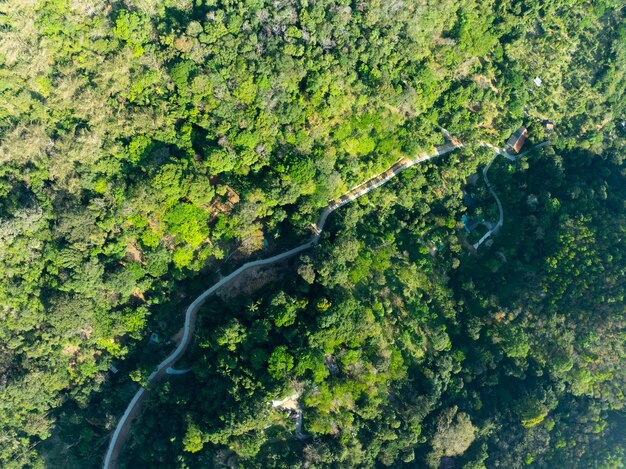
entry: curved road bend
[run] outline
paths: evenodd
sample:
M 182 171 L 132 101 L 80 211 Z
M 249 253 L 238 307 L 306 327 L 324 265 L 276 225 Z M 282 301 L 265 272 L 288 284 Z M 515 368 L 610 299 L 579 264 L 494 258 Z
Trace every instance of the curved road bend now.
M 284 260 L 310 248 L 318 242 L 328 217 L 333 211 L 381 186 L 406 169 L 420 163 L 451 152 L 463 146 L 463 143 L 450 143 L 436 148 L 433 154 L 419 156 L 411 160 L 401 160 L 385 171 L 373 177 L 352 189 L 337 199 L 333 200 L 321 213 L 316 226 L 316 233 L 308 242 L 280 254 L 267 258 L 246 263 L 213 285 L 196 298 L 189 306 L 186 311 L 182 338 L 176 349 L 160 363 L 148 377 L 146 387 L 158 382 L 185 352 L 188 346 L 194 330 L 197 314 L 200 308 L 209 296 L 241 274 L 250 268 L 272 264 Z M 104 469 L 116 468 L 119 454 L 129 435 L 132 422 L 139 412 L 148 392 L 142 386 L 135 394 L 118 423 L 109 444 L 103 465 Z
M 473 245 L 474 249 L 478 249 L 481 244 L 493 234 L 497 232 L 503 225 L 503 207 L 499 198 L 495 191 L 494 191 L 487 174 L 491 166 L 497 157 L 501 155 L 510 160 L 515 161 L 524 156 L 529 152 L 547 145 L 550 141 L 545 141 L 538 144 L 524 152 L 518 155 L 514 156 L 508 153 L 508 152 L 488 143 L 482 142 L 481 141 L 480 146 L 491 148 L 495 154 L 493 158 L 483 170 L 483 177 L 487 187 L 496 201 L 499 212 L 499 220 L 495 226 L 491 229 L 477 242 Z
M 496 153 L 493 158 L 483 170 L 483 177 L 487 187 L 494 198 L 496 200 L 499 212 L 499 219 L 496 225 L 483 235 L 480 240 L 473 245 L 474 249 L 478 249 L 479 246 L 494 233 L 498 231 L 503 224 L 503 208 L 500 200 L 498 196 L 493 189 L 489 180 L 487 174 L 492 164 L 495 160 L 500 154 L 495 149 Z

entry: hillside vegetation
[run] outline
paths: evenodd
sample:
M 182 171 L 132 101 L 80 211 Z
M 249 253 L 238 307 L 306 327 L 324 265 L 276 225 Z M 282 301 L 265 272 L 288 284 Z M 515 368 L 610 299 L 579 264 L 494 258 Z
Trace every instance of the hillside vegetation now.
M 153 331 L 165 343 L 181 326 L 184 307 L 216 278 L 214 271 L 232 254 L 223 269 L 292 247 L 311 235 L 309 225 L 328 201 L 398 161 L 442 144 L 442 127 L 467 144 L 466 149 L 407 171 L 384 187 L 335 213 L 321 244 L 260 291 L 206 304 L 187 363 L 194 371 L 156 389 L 125 456 L 127 467 L 240 465 L 246 467 L 356 467 L 399 464 L 437 467 L 442 458 L 453 457 L 458 467 L 619 467 L 623 460 L 625 231 L 626 35 L 623 4 L 619 0 L 581 1 L 332 1 L 194 0 L 132 1 L 7 0 L 0 7 L 0 467 L 90 467 L 99 465 L 109 435 L 135 388 L 172 346 L 148 344 Z M 505 225 L 490 248 L 474 253 L 464 240 L 461 216 L 465 211 L 462 185 L 493 156 L 473 143 L 487 141 L 500 146 L 522 123 L 529 128 L 531 144 L 549 140 L 550 145 L 514 163 L 497 160 L 489 175 L 506 209 Z M 293 423 L 266 403 L 297 392 L 303 410 L 305 439 L 294 438 Z M 476 215 L 491 218 L 495 210 L 486 189 L 478 187 Z

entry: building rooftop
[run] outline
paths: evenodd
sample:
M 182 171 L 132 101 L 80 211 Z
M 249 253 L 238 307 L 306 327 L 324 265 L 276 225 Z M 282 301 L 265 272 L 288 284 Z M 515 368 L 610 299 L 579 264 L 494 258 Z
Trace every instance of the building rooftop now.
M 520 153 L 519 152 L 528 137 L 528 130 L 523 126 L 522 126 L 516 130 L 507 141 L 507 147 L 511 149 L 516 153 Z

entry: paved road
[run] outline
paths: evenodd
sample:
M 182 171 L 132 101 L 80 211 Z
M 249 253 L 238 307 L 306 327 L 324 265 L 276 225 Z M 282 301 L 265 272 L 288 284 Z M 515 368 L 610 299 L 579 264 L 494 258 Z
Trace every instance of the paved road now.
M 433 154 L 419 156 L 412 160 L 402 159 L 387 170 L 373 177 L 364 183 L 357 186 L 329 204 L 321 213 L 317 223 L 314 227 L 315 234 L 308 242 L 280 254 L 267 258 L 246 263 L 213 285 L 196 298 L 189 306 L 186 311 L 182 338 L 176 349 L 158 365 L 148 378 L 146 387 L 155 383 L 168 373 L 167 372 L 186 351 L 193 333 L 196 321 L 197 313 L 208 297 L 237 277 L 247 270 L 255 267 L 273 264 L 291 257 L 310 248 L 318 242 L 328 217 L 333 211 L 381 186 L 406 169 L 428 160 L 451 152 L 463 146 L 463 143 L 450 143 L 435 149 Z M 120 419 L 110 441 L 104 461 L 103 467 L 107 469 L 117 467 L 117 460 L 121 449 L 128 438 L 132 421 L 138 414 L 147 392 L 145 387 L 141 387 L 136 393 Z
M 494 198 L 496 200 L 499 212 L 499 219 L 496 225 L 489 230 L 480 240 L 473 245 L 474 249 L 476 249 L 493 234 L 495 233 L 503 226 L 504 218 L 503 206 L 498 196 L 494 190 L 488 178 L 487 174 L 491 166 L 497 157 L 501 155 L 510 160 L 513 161 L 522 157 L 531 151 L 542 147 L 548 144 L 548 140 L 539 144 L 518 155 L 513 155 L 502 149 L 485 142 L 481 142 L 480 146 L 491 148 L 495 154 L 493 158 L 483 170 L 483 178 L 490 192 Z
M 495 226 L 490 229 L 480 240 L 473 245 L 474 249 L 478 249 L 481 244 L 493 234 L 497 232 L 501 228 L 503 224 L 504 218 L 503 208 L 500 200 L 498 196 L 492 187 L 487 174 L 492 164 L 495 160 L 500 154 L 497 150 L 493 150 L 496 152 L 493 158 L 483 170 L 483 177 L 489 191 L 496 201 L 498 206 L 499 214 L 499 219 Z

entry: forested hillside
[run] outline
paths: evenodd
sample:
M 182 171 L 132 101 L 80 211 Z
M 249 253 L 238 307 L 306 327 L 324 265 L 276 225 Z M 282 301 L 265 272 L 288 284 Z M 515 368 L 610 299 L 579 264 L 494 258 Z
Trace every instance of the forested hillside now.
M 405 462 L 418 467 L 439 467 L 442 457 L 456 457 L 456 467 L 622 467 L 626 423 L 624 407 L 624 306 L 626 258 L 626 175 L 617 171 L 616 160 L 562 148 L 557 152 L 541 152 L 499 171 L 497 189 L 506 195 L 507 229 L 489 251 L 477 259 L 462 250 L 454 226 L 448 226 L 447 214 L 460 208 L 461 199 L 453 187 L 435 200 L 430 189 L 437 178 L 433 171 L 417 170 L 361 205 L 347 207 L 334 235 L 295 265 L 300 276 L 249 298 L 212 302 L 204 311 L 196 347 L 187 359 L 194 372 L 176 378 L 159 390 L 137 429 L 126 467 L 143 467 L 157 461 L 165 466 L 210 466 L 237 462 L 244 467 L 367 467 Z M 295 438 L 294 422 L 269 405 L 270 401 L 297 394 L 302 404 L 305 438 Z M 537 194 L 537 204 L 527 204 L 528 194 Z
M 264 288 L 209 301 L 201 315 L 195 340 L 184 361 L 193 370 L 155 389 L 123 460 L 128 467 L 240 465 L 254 467 L 425 465 L 453 462 L 459 467 L 560 467 L 619 467 L 623 460 L 625 235 L 626 37 L 623 1 L 600 1 L 301 1 L 137 0 L 133 1 L 8 0 L 0 6 L 0 467 L 98 467 L 112 429 L 136 387 L 173 346 L 185 306 L 219 277 L 216 271 L 290 248 L 310 237 L 310 225 L 327 202 L 399 160 L 443 144 L 442 128 L 466 143 L 466 149 L 407 171 L 389 184 L 333 214 L 320 245 L 281 270 Z M 548 139 L 549 145 L 515 162 L 496 160 L 490 177 L 506 209 L 505 225 L 490 247 L 475 252 L 464 237 L 461 216 L 466 210 L 489 219 L 495 210 L 486 188 L 476 186 L 476 207 L 464 206 L 463 184 L 493 156 L 475 144 L 481 140 L 500 146 L 522 123 L 530 129 L 530 146 Z M 303 436 L 296 438 L 286 413 L 272 409 L 268 402 L 296 393 L 303 413 Z

